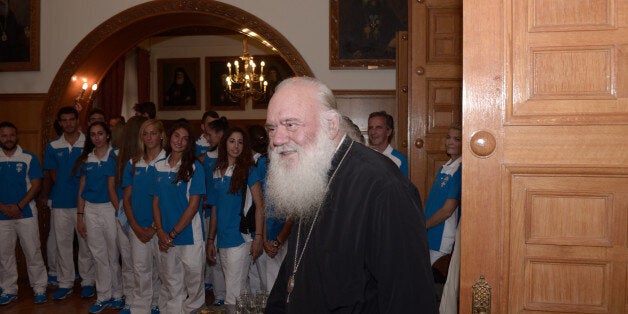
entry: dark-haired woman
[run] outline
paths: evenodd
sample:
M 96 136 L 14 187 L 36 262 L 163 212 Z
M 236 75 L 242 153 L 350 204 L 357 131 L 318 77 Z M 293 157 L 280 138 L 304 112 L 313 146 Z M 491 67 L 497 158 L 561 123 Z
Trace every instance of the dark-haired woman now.
M 232 128 L 225 133 L 218 150 L 219 154 L 213 174 L 211 184 L 208 188 L 208 203 L 212 205 L 207 250 L 208 259 L 215 261 L 216 257 L 215 237 L 217 236 L 217 246 L 220 250 L 220 257 L 226 283 L 226 304 L 235 304 L 235 300 L 242 291 L 247 291 L 246 281 L 250 264 L 262 254 L 262 239 L 264 210 L 261 185 L 261 179 L 254 167 L 249 141 L 245 133 L 240 128 Z M 255 231 L 253 236 L 249 233 L 240 233 L 240 212 L 244 205 L 245 215 L 251 201 L 243 201 L 247 194 L 250 194 L 255 205 Z
M 83 152 L 75 164 L 75 169 L 80 175 L 77 212 L 77 229 L 80 235 L 87 240 L 88 246 L 94 258 L 96 273 L 96 283 L 97 301 L 89 309 L 89 313 L 98 313 L 104 309 L 109 308 L 120 309 L 125 305 L 122 297 L 121 276 L 119 260 L 119 253 L 116 241 L 117 232 L 115 212 L 119 205 L 115 185 L 116 154 L 109 144 L 111 133 L 107 125 L 103 122 L 98 121 L 89 126 L 88 135 Z
M 195 158 L 194 142 L 189 124 L 177 121 L 168 132 L 168 142 L 165 147 L 167 157 L 156 162 L 149 170 L 154 172 L 153 203 L 154 228 L 157 234 L 160 252 L 160 269 L 163 287 L 167 291 L 163 301 L 160 297 L 159 304 L 160 310 L 165 313 L 189 313 L 197 310 L 205 304 L 205 295 L 203 287 L 203 271 L 205 250 L 201 218 L 198 212 L 201 198 L 206 192 L 204 174 L 201 164 Z
M 200 157 L 205 172 L 206 186 L 210 186 L 216 162 L 218 158 L 218 148 L 224 133 L 229 129 L 229 124 L 227 118 L 223 116 L 210 122 L 205 126 L 204 131 L 207 135 L 207 141 L 209 146 L 206 150 Z M 210 263 L 206 269 L 205 281 L 207 286 L 213 282 L 213 290 L 215 298 L 214 305 L 219 306 L 224 304 L 225 297 L 226 293 L 225 280 L 219 257 L 217 257 L 215 263 Z M 204 230 L 209 230 L 209 224 L 212 204 L 205 203 L 204 226 Z M 217 252 L 217 256 L 219 256 L 219 252 Z

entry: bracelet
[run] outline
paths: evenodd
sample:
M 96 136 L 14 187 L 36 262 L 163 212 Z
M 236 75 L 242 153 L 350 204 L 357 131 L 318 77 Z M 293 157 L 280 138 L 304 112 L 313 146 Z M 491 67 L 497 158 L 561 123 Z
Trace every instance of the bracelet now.
M 179 234 L 174 228 L 169 232 L 168 236 L 173 239 L 175 239 Z M 174 236 L 171 235 L 174 233 Z
M 283 243 L 283 241 L 280 241 L 279 238 L 276 238 L 275 241 L 280 245 L 284 244 Z
M 216 239 L 214 238 L 209 237 L 208 240 L 213 241 Z
M 77 215 L 82 215 L 85 213 L 83 212 L 77 212 Z
M 21 212 L 22 208 L 23 209 L 19 204 L 19 202 L 15 204 Z
M 263 234 L 259 233 L 255 233 L 255 236 L 260 236 Z

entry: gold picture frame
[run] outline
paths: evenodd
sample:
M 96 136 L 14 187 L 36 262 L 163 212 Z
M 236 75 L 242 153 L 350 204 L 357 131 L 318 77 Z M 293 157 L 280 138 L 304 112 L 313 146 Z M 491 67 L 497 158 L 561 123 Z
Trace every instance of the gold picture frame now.
M 330 69 L 388 69 L 395 68 L 396 48 L 396 33 L 403 30 L 407 30 L 408 20 L 407 0 L 330 0 L 330 16 L 329 65 Z
M 0 30 L 0 72 L 19 71 L 38 71 L 40 68 L 40 0 L 12 1 L 0 0 L 0 25 L 2 26 Z M 6 7 L 7 2 L 10 5 Z
M 199 89 L 200 83 L 200 58 L 164 58 L 157 60 L 158 74 L 158 96 L 159 94 L 158 109 L 162 111 L 201 110 Z M 177 82 L 177 76 L 181 74 L 183 78 L 182 82 Z

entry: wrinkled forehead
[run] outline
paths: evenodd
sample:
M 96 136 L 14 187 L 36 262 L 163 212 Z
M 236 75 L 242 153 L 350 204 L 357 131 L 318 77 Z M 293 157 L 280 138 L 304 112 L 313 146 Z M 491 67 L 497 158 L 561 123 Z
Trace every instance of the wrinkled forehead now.
M 297 119 L 301 121 L 311 121 L 316 119 L 320 116 L 321 107 L 318 103 L 314 89 L 309 86 L 294 85 L 278 90 L 273 96 L 269 103 L 267 114 L 267 123 L 273 124 L 277 124 L 289 119 Z

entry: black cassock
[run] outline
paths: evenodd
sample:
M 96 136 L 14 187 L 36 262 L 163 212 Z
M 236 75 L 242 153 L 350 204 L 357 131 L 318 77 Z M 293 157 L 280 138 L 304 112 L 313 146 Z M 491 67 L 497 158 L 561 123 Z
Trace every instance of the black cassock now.
M 287 287 L 289 279 L 294 270 L 295 252 L 299 222 L 295 221 L 289 241 L 288 251 L 268 301 L 266 313 L 437 313 L 437 308 L 423 213 L 419 193 L 412 184 L 387 157 L 345 137 L 333 158 L 330 173 L 331 181 L 325 203 L 321 208 L 295 275 L 294 287 L 288 298 Z M 313 222 L 302 220 L 298 254 L 300 255 Z

